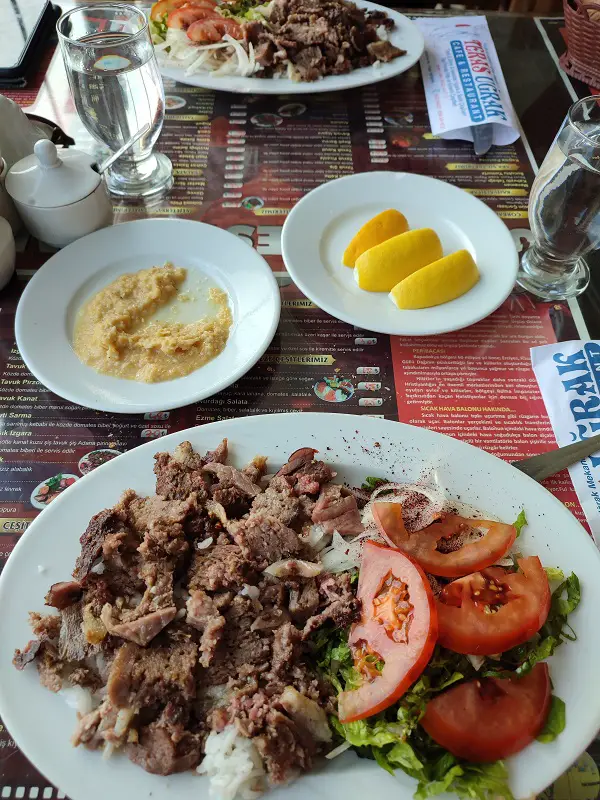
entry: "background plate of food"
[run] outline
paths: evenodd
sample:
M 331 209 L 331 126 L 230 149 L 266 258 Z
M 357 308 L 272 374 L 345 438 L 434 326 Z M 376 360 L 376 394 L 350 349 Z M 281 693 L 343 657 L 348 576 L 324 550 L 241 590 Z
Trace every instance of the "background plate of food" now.
M 362 86 L 391 78 L 408 70 L 419 60 L 424 48 L 423 36 L 415 24 L 404 15 L 363 0 L 355 4 L 346 0 L 273 0 L 263 4 L 250 0 L 239 0 L 218 3 L 214 0 L 160 0 L 151 8 L 150 25 L 162 75 L 182 83 L 217 90 L 254 94 L 282 94 L 326 92 Z
M 409 800 L 420 781 L 420 799 L 453 790 L 474 800 L 535 796 L 567 769 L 595 736 L 600 722 L 597 683 L 600 554 L 571 512 L 541 486 L 506 463 L 467 444 L 421 428 L 373 418 L 309 413 L 239 418 L 178 432 L 123 454 L 70 486 L 24 533 L 0 576 L 0 604 L 11 611 L 0 619 L 0 715 L 20 748 L 46 778 L 74 800 L 139 800 L 174 793 L 183 800 L 248 797 L 274 783 L 273 799 L 394 797 Z
M 144 413 L 164 411 L 204 399 L 230 385 L 255 364 L 272 340 L 279 318 L 280 298 L 276 281 L 265 259 L 234 235 L 212 225 L 186 220 L 140 220 L 106 228 L 80 239 L 54 255 L 32 278 L 22 295 L 16 314 L 15 331 L 21 354 L 30 371 L 49 389 L 74 403 L 97 410 L 124 413 Z
M 517 253 L 510 232 L 502 220 L 479 199 L 449 183 L 413 173 L 371 172 L 335 179 L 311 191 L 294 206 L 287 218 L 282 232 L 282 253 L 288 271 L 302 292 L 324 311 L 361 329 L 393 335 L 428 335 L 448 332 L 472 325 L 496 310 L 512 292 L 518 267 Z

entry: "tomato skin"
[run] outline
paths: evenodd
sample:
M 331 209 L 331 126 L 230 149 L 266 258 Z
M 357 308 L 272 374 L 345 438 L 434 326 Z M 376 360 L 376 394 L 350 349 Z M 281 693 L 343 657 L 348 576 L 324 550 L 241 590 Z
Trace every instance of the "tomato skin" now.
M 208 5 L 192 5 L 187 3 L 183 6 L 170 12 L 167 19 L 167 27 L 181 30 L 188 29 L 196 22 L 202 20 L 215 17 L 216 13 L 213 7 Z
M 457 757 L 476 763 L 494 762 L 519 752 L 534 740 L 542 729 L 548 715 L 551 699 L 551 683 L 547 663 L 539 663 L 523 678 L 505 679 L 486 679 L 470 681 L 447 690 L 429 702 L 420 724 L 435 741 Z
M 162 21 L 164 16 L 183 6 L 191 7 L 194 6 L 212 8 L 216 8 L 216 0 L 160 0 L 153 4 L 150 14 L 151 20 L 158 22 Z
M 190 40 L 197 43 L 204 43 L 219 42 L 226 33 L 238 40 L 244 37 L 240 26 L 235 19 L 222 17 L 218 15 L 214 15 L 205 19 L 200 19 L 192 23 L 187 31 L 187 35 Z
M 550 609 L 551 595 L 547 577 L 538 556 L 518 559 L 519 572 L 511 573 L 499 567 L 493 567 L 455 581 L 444 587 L 437 601 L 439 628 L 439 643 L 452 651 L 465 654 L 490 655 L 503 652 L 527 641 L 543 626 Z M 472 591 L 485 591 L 481 586 L 487 581 L 503 589 L 504 597 L 507 602 L 492 614 L 484 613 Z
M 376 714 L 396 702 L 420 675 L 431 657 L 437 640 L 437 616 L 435 602 L 429 582 L 418 564 L 401 552 L 372 541 L 364 543 L 358 590 L 358 596 L 362 604 L 361 619 L 350 629 L 349 644 L 355 657 L 359 643 L 364 642 L 385 661 L 383 669 L 373 680 L 365 680 L 358 689 L 343 692 L 338 699 L 339 720 L 343 723 L 352 722 Z M 413 609 L 406 642 L 394 640 L 376 615 L 374 600 L 379 597 L 384 583 L 389 574 L 408 586 L 409 601 Z
M 400 503 L 378 502 L 373 504 L 373 517 L 381 533 L 391 546 L 396 547 L 415 559 L 425 571 L 440 577 L 455 578 L 464 576 L 492 565 L 506 554 L 516 539 L 516 530 L 514 526 L 488 520 L 463 518 L 456 515 L 445 515 L 442 521 L 434 523 L 423 530 L 410 534 L 406 530 L 402 516 L 402 507 Z M 487 528 L 487 533 L 478 540 L 466 544 L 455 552 L 443 553 L 436 549 L 439 541 L 450 537 L 459 532 L 463 524 Z

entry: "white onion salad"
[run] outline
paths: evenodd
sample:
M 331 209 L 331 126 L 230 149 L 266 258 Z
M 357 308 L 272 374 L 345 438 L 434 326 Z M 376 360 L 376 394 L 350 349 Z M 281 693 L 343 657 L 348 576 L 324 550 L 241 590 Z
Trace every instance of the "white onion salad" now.
M 260 64 L 256 61 L 254 48 L 251 42 L 247 43 L 247 51 L 242 43 L 228 34 L 223 35 L 222 40 L 216 43 L 201 45 L 192 43 L 184 30 L 168 28 L 165 41 L 154 45 L 161 65 L 185 69 L 186 76 L 192 75 L 202 71 L 210 71 L 214 76 L 233 75 L 244 77 L 249 77 L 260 69 Z

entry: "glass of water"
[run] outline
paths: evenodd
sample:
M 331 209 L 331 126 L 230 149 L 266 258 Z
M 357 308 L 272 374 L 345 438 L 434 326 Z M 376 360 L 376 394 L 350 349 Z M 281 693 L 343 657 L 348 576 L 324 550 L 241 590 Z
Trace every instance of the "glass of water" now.
M 131 198 L 148 198 L 164 192 L 172 186 L 172 164 L 164 154 L 152 152 L 162 127 L 165 107 L 164 87 L 159 73 L 146 17 L 141 9 L 118 3 L 99 3 L 94 5 L 77 7 L 66 13 L 58 20 L 57 29 L 65 65 L 77 112 L 89 133 L 114 152 L 148 124 L 150 129 L 107 171 L 107 185 L 114 195 Z
M 532 188 L 529 204 L 529 219 L 534 241 L 523 255 L 517 281 L 520 286 L 549 301 L 574 297 L 582 293 L 589 284 L 589 270 L 584 257 L 599 246 L 600 240 L 600 110 L 599 99 L 592 96 L 576 102 L 569 111 L 565 124 L 557 136 L 540 169 Z

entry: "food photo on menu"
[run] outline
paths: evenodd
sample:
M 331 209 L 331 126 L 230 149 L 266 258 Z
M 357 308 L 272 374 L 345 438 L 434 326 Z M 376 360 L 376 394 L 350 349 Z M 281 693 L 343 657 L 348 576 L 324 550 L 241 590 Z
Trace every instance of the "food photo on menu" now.
M 174 792 L 185 800 L 379 796 L 421 800 L 442 796 L 472 800 L 596 800 L 600 792 L 597 608 L 600 603 L 600 383 L 593 263 L 599 242 L 600 77 L 581 43 L 600 23 L 580 0 L 565 0 L 565 19 L 519 16 L 517 6 L 487 15 L 345 0 L 160 0 L 151 5 L 65 2 L 60 10 L 41 0 L 34 24 L 15 0 L 15 34 L 0 42 L 0 799 L 140 800 Z M 553 80 L 546 130 L 524 128 L 522 74 L 527 67 L 532 83 Z M 516 23 L 530 45 L 513 50 Z M 26 30 L 26 49 L 8 45 Z

